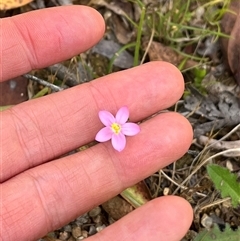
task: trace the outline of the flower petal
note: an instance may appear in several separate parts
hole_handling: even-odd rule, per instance
[[[105,111],[99,111],[99,117],[101,121],[105,126],[109,126],[113,123],[116,122],[115,118],[110,112],[103,110]]]
[[[133,136],[139,133],[140,131],[140,126],[134,123],[126,123],[124,124],[123,124],[121,128],[121,132],[125,135],[129,136]]]
[[[129,111],[128,107],[124,106],[125,107],[121,107],[118,111],[116,115],[116,121],[118,124],[122,124],[126,123],[129,117]]]
[[[114,149],[120,152],[125,148],[126,144],[126,137],[121,133],[120,133],[117,135],[114,134],[112,137],[112,145]]]
[[[111,139],[113,134],[112,130],[108,127],[105,127],[101,129],[96,135],[95,140],[99,142],[103,142],[107,141]]]

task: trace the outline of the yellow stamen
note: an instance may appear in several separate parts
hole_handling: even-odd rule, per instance
[[[115,123],[114,122],[111,126],[112,131],[116,134],[119,134],[121,130],[121,126],[119,124]]]

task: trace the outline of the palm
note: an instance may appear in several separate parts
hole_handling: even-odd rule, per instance
[[[98,111],[104,109],[114,113],[122,106],[128,105],[132,122],[138,121],[160,110],[170,106],[181,96],[183,89],[182,77],[176,68],[166,63],[155,62],[107,76],[87,84],[66,90],[62,92],[24,103],[2,113],[1,119],[2,171],[1,175],[2,209],[1,213],[3,230],[1,236],[3,241],[22,240],[35,240],[50,231],[62,226],[93,207],[98,205],[180,157],[187,149],[191,141],[192,134],[189,123],[177,113],[164,113],[142,124],[141,131],[136,137],[129,139],[126,148],[120,153],[116,152],[109,142],[99,144],[77,154],[58,159],[63,154],[93,140],[96,134],[102,126],[98,118]],[[69,6],[38,11],[2,20],[2,55],[1,62],[2,70],[1,81],[5,80],[27,72],[35,68],[41,68],[71,57],[91,47],[100,39],[104,31],[104,24],[100,15],[90,8],[77,6]],[[178,240],[184,235],[191,221],[191,209],[188,203],[177,197],[170,196],[153,200],[88,240],[160,240]],[[147,225],[145,219],[140,217],[148,216]]]

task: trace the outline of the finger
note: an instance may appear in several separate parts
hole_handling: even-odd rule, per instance
[[[0,60],[0,81],[12,78],[28,72],[33,69],[42,68],[69,58],[74,56],[82,52],[91,47],[99,41],[103,34],[104,30],[104,22],[100,14],[93,9],[85,6],[66,6],[64,7],[58,7],[39,10],[26,13],[9,18],[1,19],[1,38],[2,42],[0,46],[1,57]]]
[[[193,215],[192,209],[188,202],[182,198],[171,196],[168,196],[156,199],[155,199],[143,206],[135,210],[128,215],[113,224],[94,236],[90,237],[87,241],[112,241],[133,240],[144,241],[148,240],[155,241],[178,241],[182,239],[187,232],[191,224],[192,219]]]
[[[102,125],[98,117],[98,112],[104,109],[110,111],[115,114],[118,109],[125,105],[129,107],[131,121],[138,121],[158,111],[174,104],[181,97],[183,90],[183,79],[181,74],[173,65],[162,62],[153,62],[133,69],[120,72],[104,77],[98,80],[45,97],[24,103],[9,110],[2,113],[3,174],[0,181],[2,181],[20,172],[44,162],[57,157],[80,146],[92,141]]]
[[[164,113],[156,117],[141,124],[141,132],[136,136],[127,139],[127,147],[121,153],[114,151],[109,142],[105,143],[101,143],[82,152],[54,161],[42,165],[28,170],[2,184],[3,200],[3,230],[9,235],[7,240],[14,240],[17,234],[21,234],[21,240],[26,240],[28,234],[29,223],[32,223],[31,229],[33,230],[32,234],[36,233],[35,239],[45,234],[50,231],[60,227],[82,214],[119,193],[127,187],[132,185],[143,179],[165,166],[176,160],[186,152],[192,140],[192,133],[190,124],[185,118],[176,113]],[[12,217],[19,217],[20,223],[16,220],[12,220]]]

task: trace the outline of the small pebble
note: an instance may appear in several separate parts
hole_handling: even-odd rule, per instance
[[[75,241],[83,240],[86,239],[82,236],[80,237]]]
[[[98,216],[101,212],[101,209],[98,205],[98,207],[96,207],[90,211],[89,210],[89,215],[90,217],[94,217]]]
[[[63,229],[64,231],[69,232],[71,233],[72,229],[71,225],[67,224],[69,225],[64,226]]]
[[[197,20],[200,20],[203,16],[205,12],[205,11],[204,7],[201,6],[196,9],[196,14],[195,12]]]
[[[85,238],[89,237],[88,236],[88,232],[85,230],[82,231],[82,236]]]
[[[96,228],[97,232],[99,232],[103,230],[105,227],[106,229],[106,225],[102,225]]]
[[[82,215],[77,218],[76,220],[80,220],[82,218],[88,218],[89,217],[88,213],[86,213]]]
[[[76,219],[78,224],[82,224],[80,225],[78,226],[81,226],[83,224],[85,224],[89,222],[89,218],[88,214],[84,214],[86,215],[83,215],[79,217]]]
[[[90,236],[96,234],[97,232],[96,227],[92,225],[89,227],[89,234]]]
[[[77,239],[82,235],[82,231],[80,227],[79,226],[75,226],[74,228],[73,226],[72,232],[72,236]]]
[[[76,241],[76,239],[75,238],[71,236],[67,241]]]
[[[92,218],[93,222],[97,224],[101,223],[102,219],[103,218],[99,215],[96,216]]]
[[[59,236],[59,240],[66,241],[70,236],[70,234],[68,232],[64,231],[62,232],[60,232]]]
[[[210,230],[211,226],[212,228],[213,223],[213,219],[206,214],[204,214],[201,220],[201,223],[203,226],[204,227],[208,230]]]
[[[163,191],[163,195],[166,196],[170,194],[170,188],[166,187],[165,187]]]

